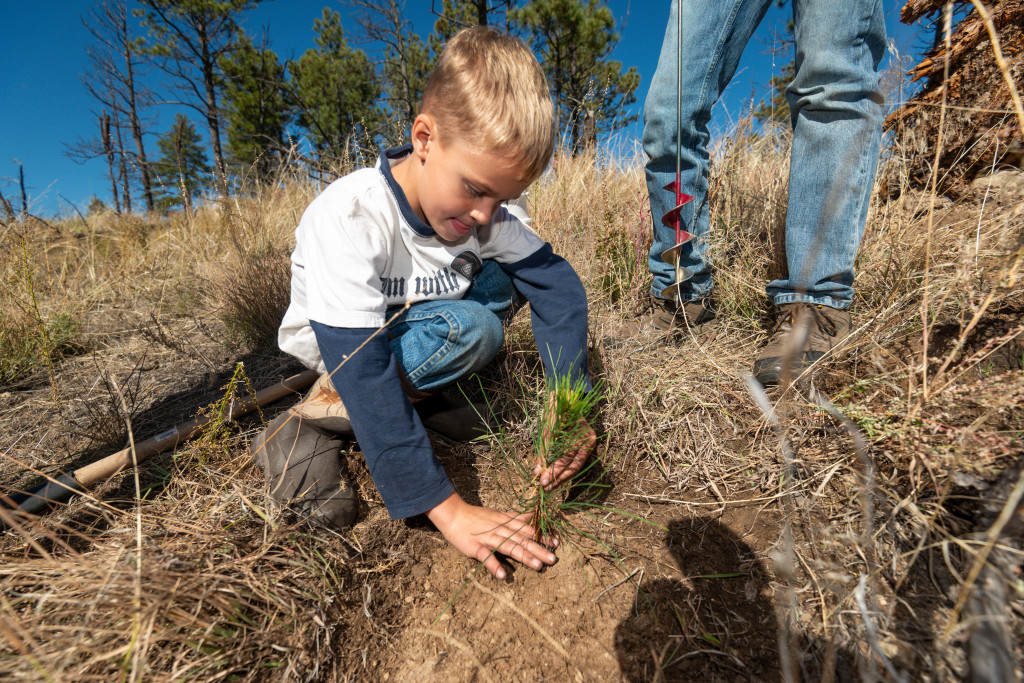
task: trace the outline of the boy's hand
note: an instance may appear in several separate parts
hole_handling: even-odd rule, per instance
[[[530,524],[530,514],[513,515],[488,508],[468,504],[456,493],[452,493],[447,499],[426,513],[428,517],[451,544],[466,555],[483,563],[486,569],[496,578],[505,579],[505,572],[496,556],[499,552],[535,570],[554,563],[557,558],[553,553],[534,539],[534,532]],[[556,546],[557,542],[552,538],[551,545]]]

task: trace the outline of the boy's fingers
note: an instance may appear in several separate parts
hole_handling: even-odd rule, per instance
[[[500,580],[505,579],[505,572],[500,562],[494,554],[485,547],[481,547],[477,559],[482,562],[484,566],[491,575]]]
[[[498,548],[501,552],[515,560],[537,571],[541,570],[545,564],[553,564],[556,559],[555,555],[539,544],[531,540],[525,539],[508,539]]]
[[[530,524],[532,517],[532,513],[527,512],[511,517],[506,526],[511,528],[514,532],[529,538],[533,538],[533,529]]]

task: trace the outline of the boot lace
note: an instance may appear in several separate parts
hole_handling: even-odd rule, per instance
[[[772,336],[781,333],[785,334],[791,331],[796,320],[803,310],[810,311],[815,330],[822,335],[828,337],[835,337],[838,331],[837,325],[825,311],[825,307],[814,304],[798,304],[787,307],[778,317],[772,331]]]

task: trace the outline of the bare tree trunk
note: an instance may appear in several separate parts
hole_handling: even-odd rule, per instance
[[[154,202],[150,172],[145,150],[143,133],[139,115],[135,83],[133,54],[131,37],[127,23],[127,13],[122,3],[118,7],[118,26],[125,63],[126,102],[129,118],[129,122],[136,149],[136,162],[139,169],[145,203],[148,211],[154,211]]]
[[[214,169],[218,190],[223,197],[228,196],[227,173],[222,151],[219,127],[219,112],[216,93],[216,79],[214,71],[214,60],[209,50],[209,38],[205,30],[205,26],[200,26],[199,31],[199,42],[202,53],[201,67],[205,89],[205,118],[207,122],[214,161]]]
[[[114,151],[111,138],[110,127],[111,123],[109,114],[104,110],[100,117],[100,134],[102,147],[107,160],[108,172],[111,181],[112,197],[116,213],[120,216],[121,212],[117,179],[114,168]]]
[[[19,171],[19,182],[22,205],[22,215],[23,217],[28,215],[28,207],[23,165],[18,161]]]
[[[119,177],[121,182],[122,200],[122,204],[125,212],[129,214],[132,210],[131,187],[130,176],[127,161],[127,153],[124,146],[120,120],[116,110],[115,109],[112,122],[116,140],[116,148],[119,161]]]
[[[127,20],[128,11],[124,0],[102,0],[83,19],[83,23],[97,43],[88,49],[90,71],[80,77],[89,93],[105,111],[109,110],[116,132],[116,151],[120,156],[122,195],[125,210],[131,211],[132,164],[137,166],[147,209],[153,211],[154,203],[150,168],[146,155],[140,110],[151,101],[151,93],[136,81],[139,48]],[[102,141],[82,140],[69,148],[68,156],[83,161],[107,154]],[[134,144],[134,152],[127,151],[122,127],[130,128]]]

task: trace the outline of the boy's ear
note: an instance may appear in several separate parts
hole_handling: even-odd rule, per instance
[[[432,141],[436,145],[437,132],[436,125],[436,121],[428,114],[421,113],[416,118],[413,123],[411,131],[411,137],[413,148],[413,153],[422,160],[425,160],[427,154]]]

